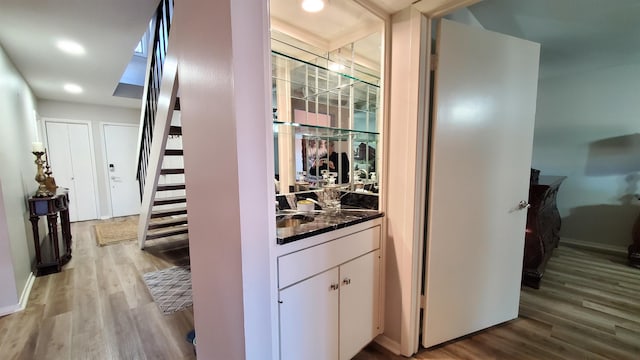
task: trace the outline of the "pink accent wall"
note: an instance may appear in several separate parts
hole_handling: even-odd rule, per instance
[[[275,216],[273,180],[273,150],[271,126],[269,38],[268,25],[268,3],[262,0],[219,0],[215,1],[183,1],[176,4],[170,53],[177,51],[179,62],[178,71],[187,194],[195,324],[199,359],[265,359],[276,353],[272,345],[273,319],[277,303],[271,284],[275,273],[270,257],[271,248],[275,245]]]
[[[301,124],[304,124],[318,126],[324,126],[328,127],[332,124],[330,122],[331,118],[328,114],[318,114],[297,109],[294,109],[294,122]]]

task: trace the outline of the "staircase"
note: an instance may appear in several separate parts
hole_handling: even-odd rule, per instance
[[[158,241],[162,239],[175,240],[188,240],[188,228],[182,141],[182,130],[180,122],[180,102],[178,96],[177,62],[174,57],[168,57],[170,28],[173,11],[173,0],[161,0],[155,16],[153,40],[148,59],[141,120],[137,178],[140,184],[141,206],[138,228],[138,239],[140,248],[144,249],[148,241]]]
[[[144,243],[153,240],[166,239],[173,240],[188,240],[188,228],[184,174],[183,155],[181,129],[180,125],[171,125],[166,143],[162,164],[152,202]],[[174,118],[179,117],[179,108],[174,108]]]

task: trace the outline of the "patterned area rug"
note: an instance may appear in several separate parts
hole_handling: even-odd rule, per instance
[[[163,314],[170,314],[192,306],[192,292],[190,266],[175,266],[170,268],[144,274],[143,278],[155,302]]]

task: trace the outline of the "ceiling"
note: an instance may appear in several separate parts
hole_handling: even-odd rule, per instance
[[[541,43],[541,76],[552,76],[569,72],[586,72],[599,68],[632,64],[640,64],[640,0],[485,0],[468,8],[486,29]]]
[[[139,100],[111,96],[115,89],[156,7],[158,0],[85,0],[81,1],[61,0],[0,0],[0,44],[31,87],[37,98],[139,108]],[[486,0],[468,8],[485,28],[542,43],[543,69],[549,74],[567,67],[587,68],[640,61],[640,0]],[[330,0],[324,11],[314,15],[301,12],[298,0],[271,0],[272,24],[291,33],[299,32],[314,40],[314,45],[334,49],[365,36],[372,29],[379,27],[379,20],[364,11],[356,2],[370,2],[389,14],[411,5],[415,0]],[[74,57],[60,52],[54,44],[58,39],[70,39],[83,44],[87,51],[84,56]],[[62,90],[62,85],[67,82],[76,83],[84,88],[83,94],[69,94]],[[442,2],[442,0],[421,0],[421,4]]]
[[[62,0],[0,0],[0,44],[29,85],[37,98],[127,107],[140,107],[140,100],[112,96],[137,44],[140,40],[157,5],[159,0],[84,0],[80,1]],[[84,46],[86,53],[81,56],[71,56],[60,51],[56,46],[56,41],[65,39],[72,40]],[[82,87],[85,91],[80,94],[69,94],[63,90],[64,83],[73,83]]]

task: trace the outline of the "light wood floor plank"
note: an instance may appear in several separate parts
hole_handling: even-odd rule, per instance
[[[27,307],[24,311],[0,318],[0,359],[33,360],[48,359],[65,360],[169,359],[173,360],[194,359],[193,348],[185,339],[187,332],[193,329],[193,313],[192,307],[170,315],[163,315],[152,300],[142,279],[143,273],[178,265],[188,264],[188,243],[172,244],[166,241],[158,241],[156,250],[140,251],[135,240],[102,247],[96,245],[93,225],[99,221],[72,223],[73,245],[73,257],[60,273],[35,278]]]
[[[188,265],[188,242],[182,241],[152,240],[144,251],[139,250],[135,241],[100,247],[96,245],[93,230],[94,221],[71,224],[74,241],[73,259],[60,273],[36,278],[27,307],[24,311],[0,318],[0,359],[32,360],[51,359],[195,359],[192,346],[185,341],[186,333],[193,328],[193,312],[191,308],[169,315],[162,315],[152,300],[142,279],[144,273],[177,265]],[[523,288],[521,292],[520,314],[518,319],[464,337],[430,349],[422,349],[411,359],[480,359],[484,360],[531,359],[638,359],[640,351],[640,270],[628,267],[624,257],[611,254],[601,254],[562,245],[555,250],[539,289]],[[355,360],[398,360],[406,358],[393,355],[373,344],[356,356]]]
[[[45,318],[41,324],[38,333],[38,338],[34,357],[35,359],[50,360],[69,359],[72,347],[71,344],[72,328],[71,330],[72,319],[71,312],[65,313]]]
[[[34,359],[34,354],[37,344],[40,326],[42,322],[45,306],[40,304],[29,305],[24,311],[16,314],[9,315],[12,319],[10,331],[5,336],[3,343],[0,344],[0,353],[4,359],[20,360],[27,359]]]
[[[95,260],[92,258],[78,259],[75,264],[75,292],[72,315],[72,341],[71,346],[72,350],[71,355],[71,359],[104,359],[108,358],[108,352],[105,343],[105,337],[102,330],[104,326],[102,317],[95,315],[100,313],[100,298],[98,285],[95,279],[97,279]]]
[[[126,299],[125,293],[117,293],[108,296],[111,309],[111,316],[113,320],[113,334],[115,335],[116,343],[111,345],[117,345],[118,358],[147,359],[142,342],[138,333],[135,321]]]
[[[73,299],[74,293],[73,289],[74,283],[73,276],[74,278],[75,269],[69,269],[59,273],[47,275],[51,277],[50,282],[55,283],[55,285],[50,285],[46,297],[47,297],[44,318],[52,317],[72,310]]]
[[[554,252],[541,283],[540,289],[522,287],[519,315],[518,319],[478,332],[430,349],[421,349],[414,357],[418,359],[446,359],[450,360],[475,359],[509,360],[514,359],[577,359],[611,360],[640,358],[640,289],[638,285],[640,270],[628,266],[624,256],[607,253],[593,252],[561,245]]]

